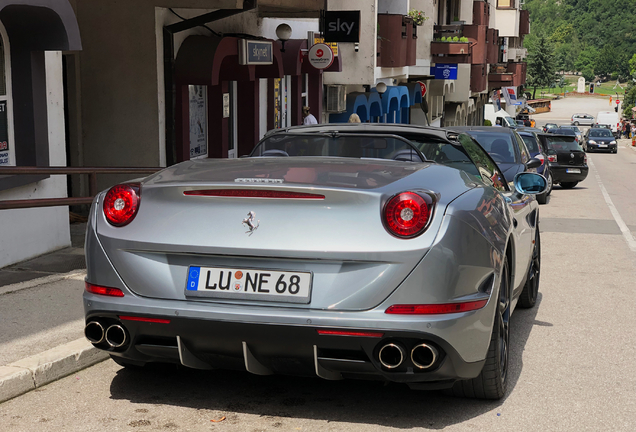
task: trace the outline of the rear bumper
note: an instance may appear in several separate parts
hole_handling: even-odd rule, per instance
[[[155,362],[180,363],[197,369],[211,369],[215,368],[241,370],[263,375],[272,373],[303,376],[316,376],[327,379],[357,378],[385,380],[410,384],[417,388],[449,388],[457,379],[468,379],[476,377],[483,367],[484,361],[466,362],[452,346],[442,338],[430,333],[410,330],[374,329],[382,337],[371,337],[319,335],[317,329],[337,329],[337,327],[314,325],[309,318],[306,325],[265,324],[261,322],[233,322],[211,319],[199,319],[179,317],[160,317],[170,319],[170,323],[151,323],[121,320],[118,313],[95,311],[88,313],[85,322],[98,321],[105,327],[116,324],[125,328],[128,341],[120,348],[112,348],[105,341],[94,346],[136,364]],[[438,350],[438,357],[433,366],[425,370],[417,368],[411,360],[411,349],[422,342]],[[381,365],[378,355],[379,349],[387,343],[394,343],[403,347],[405,354],[403,363],[395,369],[388,369]]]
[[[581,166],[565,166],[553,164],[550,164],[550,171],[552,175],[553,182],[557,183],[564,182],[579,182],[585,180],[588,174],[589,169],[587,165]],[[570,169],[579,169],[581,173],[568,173],[567,170]]]

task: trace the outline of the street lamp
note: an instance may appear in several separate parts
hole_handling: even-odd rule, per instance
[[[288,41],[291,37],[292,33],[292,29],[288,24],[285,23],[279,24],[276,29],[276,35],[281,42],[282,44],[281,52],[285,52],[284,46],[286,41]]]

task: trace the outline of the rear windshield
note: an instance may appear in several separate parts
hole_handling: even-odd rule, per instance
[[[554,128],[550,130],[551,133],[556,134],[560,134],[567,135],[576,136],[576,134],[573,130],[569,129],[561,128]]]
[[[530,135],[520,134],[529,151],[532,153],[539,153],[540,151],[539,147],[538,146],[536,138],[532,135]]]
[[[576,141],[575,139],[567,137],[552,136],[547,137],[548,148],[558,151],[570,151],[577,150],[582,151],[582,149]]]
[[[606,129],[591,129],[589,133],[589,137],[611,137],[613,136],[610,130]]]
[[[492,133],[476,131],[469,131],[468,133],[476,139],[476,140],[496,162],[511,163],[515,163],[515,154],[510,135],[506,133]]]
[[[576,132],[580,132],[580,129],[576,126],[575,126],[564,125],[559,127],[562,129],[567,129],[572,130]]]

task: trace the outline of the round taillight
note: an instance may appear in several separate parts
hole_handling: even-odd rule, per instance
[[[391,198],[387,203],[384,210],[384,218],[385,224],[389,232],[397,237],[408,238],[419,235],[426,227],[431,214],[431,210],[428,204],[423,197],[413,192],[403,192]]]
[[[139,184],[121,184],[113,187],[108,191],[104,199],[103,210],[106,218],[110,224],[118,227],[125,226],[133,220],[137,213],[139,206]]]
[[[543,165],[545,161],[545,156],[544,158],[543,154],[540,153],[534,157],[539,160],[540,160],[541,164],[542,165]]]

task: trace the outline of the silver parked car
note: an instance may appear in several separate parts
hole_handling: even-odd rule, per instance
[[[592,126],[594,123],[594,116],[588,114],[584,114],[580,113],[581,114],[573,114],[571,118],[571,125],[577,126],[581,125],[585,125]]]
[[[490,156],[470,136],[432,128],[383,124],[330,124],[291,128],[268,134],[245,159],[195,160],[177,164],[139,181],[121,184],[99,194],[93,204],[86,235],[87,272],[85,297],[86,337],[121,365],[136,368],[150,362],[172,362],[199,369],[223,368],[240,369],[256,374],[313,374],[324,379],[371,378],[404,383],[415,389],[451,388],[456,395],[494,399],[504,396],[508,378],[511,315],[517,306],[531,307],[536,303],[540,273],[539,207],[533,195],[546,191],[546,179],[532,172],[515,175],[513,191]]]

